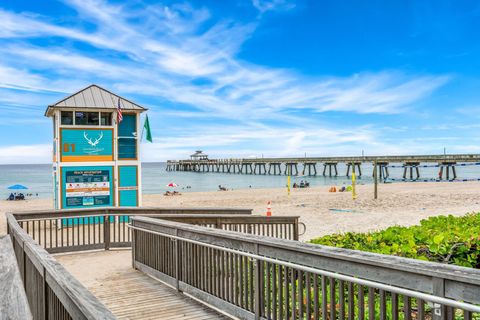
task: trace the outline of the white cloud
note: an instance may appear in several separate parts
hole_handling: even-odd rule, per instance
[[[34,145],[18,145],[12,146],[0,147],[0,164],[20,164],[43,163],[50,163],[52,160],[52,144],[36,144]]]
[[[3,37],[43,36],[58,36],[83,42],[98,48],[128,55],[131,59],[118,59],[99,54],[89,56],[89,52],[64,49],[13,45],[5,47],[2,52],[8,61],[22,56],[26,67],[39,69],[75,72],[76,77],[88,79],[93,76],[103,78],[117,85],[135,92],[161,96],[172,101],[191,105],[200,110],[219,113],[229,118],[244,117],[263,118],[273,110],[280,112],[291,109],[310,109],[318,112],[331,111],[348,111],[360,113],[395,113],[428,95],[448,80],[447,76],[407,75],[396,72],[384,72],[373,74],[361,74],[343,78],[311,79],[290,71],[255,65],[236,59],[236,54],[245,40],[250,37],[255,28],[255,24],[241,24],[222,20],[205,31],[201,28],[210,15],[206,9],[194,9],[189,6],[156,7],[153,11],[111,5],[99,0],[80,1],[71,0],[66,3],[76,9],[84,20],[97,25],[97,31],[88,33],[76,27],[68,28],[46,23],[25,15],[0,11],[0,18],[8,19],[8,32],[4,32]],[[7,84],[13,86],[17,80],[23,86],[25,81],[46,83],[32,72],[15,78]],[[282,1],[262,2],[256,4],[263,8],[285,5]],[[145,24],[152,25],[169,24],[162,31],[146,29]],[[198,86],[190,82],[198,77],[208,79],[208,85]],[[33,83],[25,88],[38,88]]]
[[[253,5],[260,13],[264,13],[268,11],[285,11],[293,9],[295,5],[292,1],[286,0],[252,0]]]
[[[294,71],[253,64],[237,58],[242,46],[253,34],[259,22],[242,23],[226,20],[214,21],[207,8],[195,8],[186,3],[167,6],[158,4],[140,8],[137,3],[113,5],[101,0],[68,0],[64,3],[77,11],[80,23],[68,25],[65,19],[41,16],[31,13],[14,13],[0,9],[1,30],[0,35],[2,61],[0,65],[0,88],[20,90],[17,100],[12,91],[0,96],[0,103],[10,106],[33,106],[46,103],[41,94],[56,92],[72,93],[95,80],[126,96],[134,94],[160,105],[165,99],[172,105],[186,105],[192,110],[169,110],[165,117],[181,116],[186,119],[216,119],[206,131],[204,127],[193,128],[188,135],[173,131],[157,139],[158,143],[145,148],[159,148],[162,160],[199,147],[231,152],[238,150],[250,155],[257,150],[286,155],[299,153],[338,152],[347,146],[373,145],[377,137],[365,128],[357,127],[355,133],[341,126],[333,130],[328,126],[313,123],[312,114],[329,111],[387,114],[398,113],[412,107],[448,81],[449,77],[444,75],[406,74],[399,71],[386,71],[375,73],[364,73],[343,77],[307,77]],[[261,12],[291,9],[295,5],[288,1],[276,0],[254,0],[253,5]],[[41,46],[31,39],[43,39]],[[272,125],[274,121],[281,122],[278,126]],[[145,156],[148,161],[151,153],[147,152]]]

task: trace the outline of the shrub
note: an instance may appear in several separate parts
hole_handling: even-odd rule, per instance
[[[480,268],[480,213],[472,213],[461,217],[447,216],[430,217],[421,221],[419,225],[409,227],[393,226],[381,231],[366,233],[358,233],[350,232],[343,234],[335,234],[313,239],[309,242],[316,244],[352,249],[399,256],[475,268]]]

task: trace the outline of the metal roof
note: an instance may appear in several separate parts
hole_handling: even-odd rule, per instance
[[[67,108],[90,109],[117,109],[118,99],[120,99],[120,103],[122,110],[131,110],[143,112],[147,109],[129,100],[119,96],[97,85],[93,84],[53,104],[48,106],[45,115],[50,116],[52,111],[57,108]]]
[[[195,151],[195,154],[192,154],[191,157],[206,157],[207,155],[202,152],[204,151],[202,151],[198,150],[200,151]]]

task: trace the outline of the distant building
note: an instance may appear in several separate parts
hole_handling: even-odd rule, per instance
[[[200,150],[196,151],[195,152],[195,153],[191,155],[190,156],[191,160],[208,160],[208,155],[205,154]]]
[[[147,109],[96,85],[91,85],[49,106],[44,115],[53,119],[53,167],[54,197],[55,209],[68,209],[94,207],[110,207],[141,206],[141,168],[139,144],[140,114]],[[119,123],[117,108],[120,103],[123,119]]]

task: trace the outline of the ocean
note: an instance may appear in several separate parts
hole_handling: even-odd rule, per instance
[[[173,172],[165,170],[165,163],[142,163],[143,194],[156,194],[171,190],[167,185],[172,182],[179,186],[174,189],[181,192],[216,191],[220,184],[228,189],[265,188],[274,188],[285,187],[287,182],[286,176],[261,175],[231,174],[219,173]],[[7,187],[14,184],[21,184],[30,188],[24,192],[30,193],[41,198],[51,198],[53,193],[52,180],[52,168],[50,164],[32,164],[30,165],[0,165],[0,192],[5,199],[10,192]],[[292,177],[292,183],[307,180],[311,186],[329,186],[334,185],[339,186],[350,183],[350,179],[345,177],[346,169],[345,164],[338,164],[339,177],[322,177],[323,166],[317,165],[318,176],[302,176]],[[457,174],[459,179],[471,179],[480,177],[480,168],[476,166],[457,167]],[[368,184],[373,183],[372,174],[372,166],[365,163],[362,167],[362,176],[356,180],[358,184]],[[420,168],[421,176],[427,178],[437,178],[438,168]],[[403,168],[390,168],[390,178],[402,178]]]

